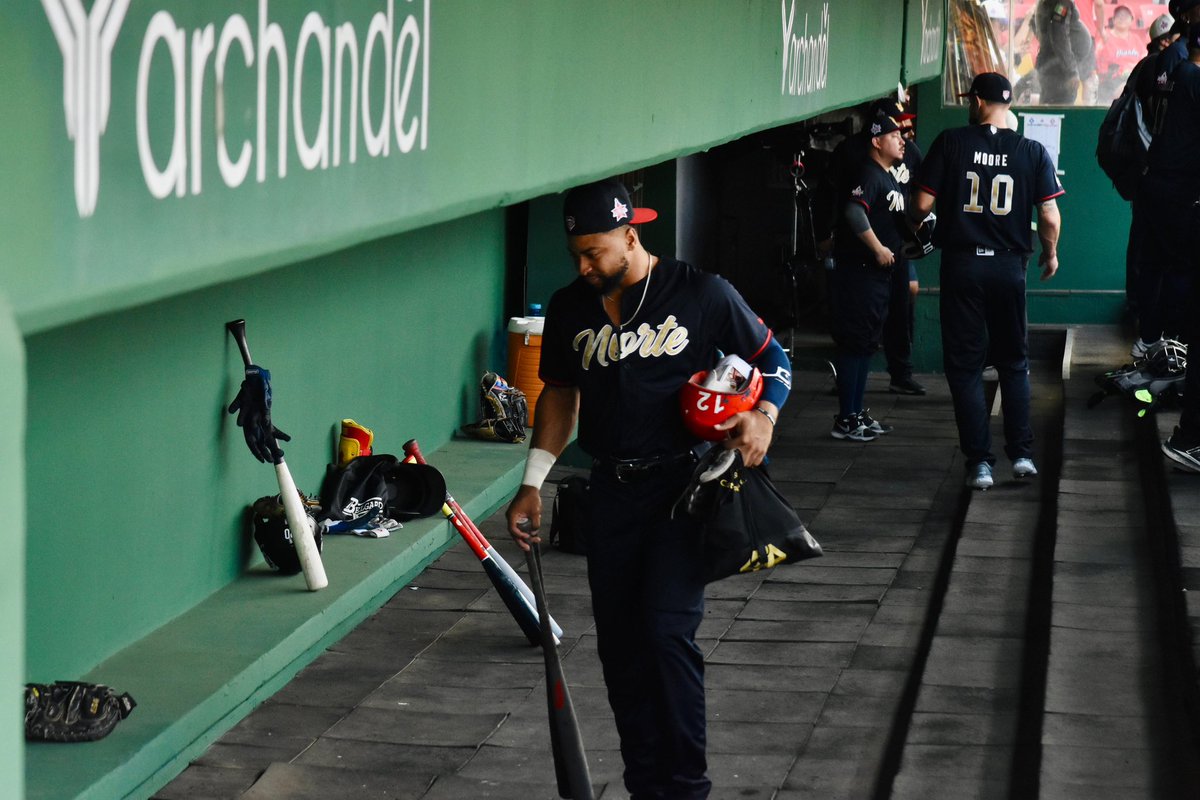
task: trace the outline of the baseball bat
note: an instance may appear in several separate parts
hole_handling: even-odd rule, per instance
[[[448,502],[444,502],[441,511],[457,532],[466,542],[483,567],[485,572],[504,604],[518,624],[530,644],[537,646],[540,642],[540,631],[538,617],[532,601],[527,600],[510,578],[498,565],[495,560],[475,537],[464,515],[457,513]],[[406,456],[405,461],[409,463],[419,463],[412,454]]]
[[[304,509],[294,481],[284,459],[280,457],[274,464],[282,504],[308,590],[316,591],[328,587],[328,580],[308,516]],[[226,328],[237,343],[245,366],[249,368],[253,363],[246,339],[245,320],[239,319],[227,323]]]
[[[476,544],[484,550],[524,597],[526,603],[531,609],[535,609],[535,599],[532,591],[501,554],[494,548],[475,524],[456,501],[451,493],[447,490],[446,503],[469,527],[474,540],[465,536],[470,544]],[[416,463],[427,464],[416,440],[411,438],[402,446],[406,457],[412,457]],[[556,639],[562,636],[563,630],[551,616],[550,622]]]
[[[593,800],[593,789],[585,750],[553,633],[548,623],[542,623],[540,630],[546,677],[547,704],[550,728],[552,753],[559,796],[571,800]],[[532,542],[526,556],[540,620],[549,619],[540,558],[540,545]],[[527,519],[524,524],[530,527],[525,530],[532,530]]]

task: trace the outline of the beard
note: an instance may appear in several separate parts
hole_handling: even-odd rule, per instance
[[[608,276],[600,276],[598,284],[589,282],[589,284],[597,294],[604,295],[609,295],[619,287],[629,270],[629,262],[627,257],[623,257],[622,261],[616,272]]]

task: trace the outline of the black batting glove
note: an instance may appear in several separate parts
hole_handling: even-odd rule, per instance
[[[275,440],[290,441],[290,436],[274,427],[270,414],[272,395],[269,370],[251,364],[245,370],[245,376],[238,394],[228,408],[228,412],[237,414],[236,424],[242,428],[247,445],[252,455],[261,462],[280,463],[285,455]]]

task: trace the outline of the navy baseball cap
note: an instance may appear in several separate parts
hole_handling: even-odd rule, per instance
[[[875,116],[881,114],[885,115],[899,122],[915,119],[917,115],[907,110],[906,106],[902,103],[891,97],[887,97],[876,101],[870,106],[870,115]]]
[[[965,93],[960,93],[958,97],[974,96],[988,102],[1007,104],[1012,103],[1012,85],[1004,75],[994,72],[985,72],[975,76],[969,90]]]
[[[651,209],[634,207],[626,187],[619,180],[609,179],[573,188],[566,194],[563,207],[564,225],[567,235],[576,236],[608,232],[624,225],[638,225],[657,219],[657,212]]]
[[[868,124],[866,129],[868,133],[872,138],[884,135],[900,129],[899,123],[889,115],[881,113],[875,115]]]

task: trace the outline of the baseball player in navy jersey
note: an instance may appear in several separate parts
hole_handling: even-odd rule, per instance
[[[621,743],[625,784],[632,798],[707,798],[712,784],[707,777],[703,657],[693,638],[703,616],[704,582],[698,529],[686,519],[670,519],[670,509],[690,480],[697,441],[684,426],[678,392],[694,373],[712,368],[720,353],[738,355],[756,364],[764,376],[764,391],[756,407],[736,414],[717,426],[729,432],[723,445],[740,450],[747,465],[762,463],[791,383],[790,363],[767,327],[726,280],[645,250],[635,225],[654,219],[654,212],[633,207],[624,185],[610,180],[575,188],[564,199],[564,218],[568,247],[579,276],[554,294],[547,309],[539,373],[543,381],[524,479],[508,510],[509,532],[523,549],[531,536],[521,529],[526,520],[539,529],[543,512],[538,490],[578,421],[578,444],[593,459],[587,537],[588,572],[600,660]]]
[[[940,304],[945,372],[952,396],[961,447],[968,462],[967,486],[980,489],[992,487],[994,459],[982,378],[987,356],[1000,374],[1006,455],[1012,460],[1014,478],[1037,474],[1033,460],[1025,287],[1027,262],[1031,253],[1030,208],[1036,209],[1041,252],[1039,259],[1042,281],[1051,278],[1058,269],[1057,248],[1061,222],[1055,198],[1065,193],[1045,147],[1006,128],[1012,88],[1007,78],[997,73],[977,74],[968,93],[970,125],[942,132],[934,141],[922,165],[909,213],[911,220],[922,220],[936,202],[939,219],[933,242],[942,248]]]
[[[1152,223],[1151,238],[1155,241],[1158,255],[1165,261],[1164,294],[1174,299],[1185,340],[1190,344],[1200,340],[1200,261],[1195,244],[1195,232],[1200,222],[1200,211],[1196,206],[1200,192],[1200,23],[1192,23],[1181,40],[1187,49],[1189,59],[1176,66],[1172,74],[1172,91],[1161,133],[1154,138],[1148,156],[1147,171],[1142,190],[1150,207]],[[1187,372],[1178,425],[1169,439],[1162,444],[1162,451],[1176,466],[1190,472],[1200,472],[1200,369],[1193,365]]]
[[[1192,211],[1200,175],[1200,68],[1189,58],[1174,66],[1159,96],[1162,119],[1147,153],[1146,170],[1138,186],[1138,201],[1141,220],[1147,229],[1142,241],[1142,268],[1138,282],[1139,335],[1130,353],[1135,359],[1144,357],[1154,343],[1163,338],[1179,338],[1186,321],[1194,312],[1185,305],[1195,261],[1193,235],[1198,221]],[[1159,60],[1180,45],[1186,54],[1195,48],[1191,36],[1193,25],[1185,31],[1185,35],[1160,55]]]
[[[913,378],[912,347],[915,302],[919,287],[915,264],[896,250],[896,260],[890,273],[892,278],[887,317],[884,323],[882,344],[890,377],[889,390],[894,393],[910,395],[925,395],[926,388]],[[888,96],[871,104],[867,119],[883,114],[891,118],[899,124],[904,143],[903,161],[888,168],[907,197],[910,189],[912,176],[918,171],[923,155],[915,141],[914,115],[902,103]],[[831,155],[830,180],[834,187],[833,198],[835,203],[843,202],[845,192],[852,188],[848,184],[855,179],[870,153],[872,138],[868,129],[843,138]],[[832,216],[838,220],[841,210],[839,206]]]
[[[868,148],[841,196],[841,212],[835,233],[834,250],[837,266],[832,275],[832,332],[835,343],[839,408],[831,433],[834,438],[853,441],[871,441],[892,429],[871,418],[864,407],[865,391],[871,356],[878,348],[888,310],[893,269],[908,267],[896,262],[903,243],[901,232],[905,217],[906,196],[891,169],[902,162],[905,146],[898,122],[881,113],[870,120],[865,131],[870,136]]]

